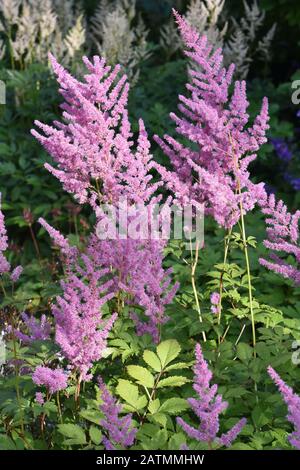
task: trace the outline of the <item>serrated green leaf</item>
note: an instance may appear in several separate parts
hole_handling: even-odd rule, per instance
[[[154,386],[154,378],[152,374],[147,369],[140,366],[132,365],[131,365],[127,367],[128,374],[136,380],[139,384],[144,386],[148,388],[153,388]]]
[[[152,400],[149,402],[148,409],[151,414],[152,414],[156,413],[160,407],[160,400],[158,399],[154,399],[156,400]]]
[[[157,346],[157,354],[160,360],[162,367],[163,368],[164,368],[180,354],[181,348],[179,344],[176,340],[173,339],[164,341]]]
[[[237,346],[237,355],[239,359],[243,362],[249,362],[253,356],[253,349],[246,343],[239,343]]]
[[[84,418],[84,419],[88,421],[99,425],[101,420],[102,418],[103,420],[103,415],[99,410],[95,410],[85,409],[80,411],[80,416]]]
[[[152,415],[151,416],[151,420],[160,424],[161,426],[166,427],[167,421],[167,416],[165,414],[158,412]]]
[[[189,408],[189,404],[188,403],[185,399],[173,397],[175,398],[172,398],[168,399],[160,406],[159,411],[160,412],[168,413],[172,415],[172,414],[176,414],[181,412]]]
[[[190,367],[193,364],[191,363],[178,362],[178,363],[171,364],[171,365],[165,368],[165,371],[178,370],[182,369],[186,369]]]
[[[67,424],[62,424],[58,425],[58,429],[59,431],[63,436],[69,438],[64,442],[67,444],[78,444],[78,445],[87,443],[86,442],[86,438],[85,433],[81,427],[77,425],[69,423]]]
[[[143,358],[145,362],[157,372],[160,372],[162,368],[161,365],[160,359],[159,358],[153,351],[145,350],[143,354]]]
[[[181,386],[191,381],[185,377],[181,376],[172,376],[161,380],[160,380],[157,386],[157,388],[161,388],[169,386],[175,387],[176,386]]]
[[[89,434],[91,439],[94,444],[100,444],[102,440],[102,433],[100,429],[95,426],[91,426],[89,430]]]
[[[119,396],[126,402],[133,406],[135,406],[137,402],[139,396],[138,387],[130,382],[130,381],[122,379],[120,379],[116,388],[116,391]]]

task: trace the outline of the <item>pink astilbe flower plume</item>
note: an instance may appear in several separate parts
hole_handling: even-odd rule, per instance
[[[163,269],[163,244],[155,240],[146,240],[142,242],[139,240],[126,239],[122,240],[98,240],[96,236],[92,236],[88,248],[88,254],[100,266],[106,267],[113,270],[114,278],[112,288],[115,292],[122,291],[127,295],[126,304],[137,304],[144,309],[145,320],[140,319],[136,313],[132,313],[131,317],[136,324],[138,336],[146,333],[150,334],[155,342],[159,343],[159,334],[160,326],[166,323],[168,318],[165,314],[165,306],[171,302],[178,288],[178,282],[171,286],[171,269]]]
[[[1,210],[1,192],[0,195],[0,276],[6,273],[11,273],[10,274],[10,278],[13,283],[17,282],[23,270],[22,266],[18,266],[11,271],[11,266],[4,255],[3,252],[7,250],[8,246],[8,239],[6,230],[5,225],[4,216]]]
[[[71,262],[75,260],[78,255],[78,249],[70,245],[68,241],[59,231],[55,229],[46,222],[43,218],[39,218],[38,221],[47,232],[52,239],[55,246],[59,248],[61,252],[64,257],[64,260],[68,266]]]
[[[283,399],[287,405],[289,414],[288,413],[287,419],[293,424],[295,429],[293,433],[288,438],[291,445],[300,450],[300,397],[293,392],[292,388],[287,385],[280,377],[274,369],[269,365],[268,370],[269,375],[277,386],[281,394]]]
[[[267,232],[267,238],[263,243],[269,251],[269,259],[261,258],[260,263],[270,270],[292,280],[295,284],[300,285],[300,249],[299,226],[300,211],[298,210],[293,214],[289,213],[285,204],[281,201],[276,201],[275,197],[272,193],[270,196],[266,196],[260,203],[262,211],[266,216]],[[294,257],[295,263],[291,264],[287,263],[284,258],[287,254]]]
[[[46,163],[45,167],[61,181],[65,190],[73,194],[80,203],[89,202],[95,207],[95,196],[102,202],[113,203],[122,196],[133,202],[144,202],[149,199],[161,183],[148,184],[152,178],[149,172],[153,166],[147,134],[142,119],[139,123],[139,133],[137,149],[133,150],[133,145],[131,127],[128,119],[127,104],[129,86],[125,74],[119,78],[120,66],[112,67],[105,65],[105,60],[96,55],[91,62],[85,56],[83,60],[88,72],[84,77],[84,81],[80,82],[73,77],[50,54],[50,59],[60,87],[60,91],[65,101],[62,105],[64,122],[54,122],[52,127],[35,120],[36,126],[40,128],[42,133],[32,130],[32,134],[37,138],[57,163],[57,168]],[[97,187],[93,182],[97,181]]]
[[[51,329],[51,325],[44,314],[42,315],[40,320],[39,320],[32,316],[30,316],[23,312],[21,315],[24,324],[28,331],[28,335],[20,331],[15,330],[16,337],[26,344],[31,343],[34,341],[39,341],[46,340],[50,338]]]
[[[134,204],[141,204],[150,208],[161,199],[155,194],[162,182],[154,183],[151,171],[154,165],[148,138],[143,121],[139,120],[139,131],[136,145],[134,144],[126,106],[129,86],[125,75],[119,77],[120,67],[111,68],[105,65],[105,60],[95,56],[92,61],[83,58],[87,71],[83,82],[78,81],[50,56],[53,68],[60,86],[60,92],[65,100],[62,106],[64,122],[55,122],[50,127],[37,121],[36,125],[41,129],[41,134],[35,130],[31,131],[53,158],[56,167],[46,166],[62,183],[64,188],[73,194],[80,203],[88,202],[95,211],[98,226],[107,222],[103,205],[108,203],[116,206],[122,201],[126,201],[130,208]],[[142,320],[133,312],[132,317],[136,323],[138,334],[151,333],[156,343],[159,338],[159,327],[168,320],[164,313],[164,307],[173,298],[177,286],[169,287],[171,279],[169,270],[163,271],[163,244],[161,240],[146,240],[129,236],[124,240],[117,235],[114,239],[99,240],[95,235],[87,244],[89,253],[98,263],[98,267],[111,270],[115,277],[114,284],[110,290],[116,292],[123,289],[132,300],[144,309],[146,322]],[[40,222],[66,257],[67,263],[73,252],[66,239],[41,218]],[[134,216],[130,216],[129,221],[134,222]],[[119,212],[117,212],[117,224],[119,221]]]
[[[82,380],[88,380],[92,377],[88,372],[94,362],[100,359],[106,347],[107,342],[107,338],[117,316],[116,313],[104,319],[102,315],[102,308],[105,303],[113,297],[114,293],[105,293],[110,286],[112,281],[102,281],[108,271],[96,267],[91,259],[87,256],[83,254],[67,275],[66,279],[61,281],[61,286],[63,290],[63,294],[57,297],[52,309],[56,324],[55,329],[55,338],[71,368],[78,371]]]
[[[101,393],[102,404],[99,406],[104,416],[100,423],[106,434],[102,440],[106,450],[115,450],[116,446],[125,449],[132,446],[137,432],[137,429],[133,427],[131,414],[124,415],[123,417],[118,417],[122,410],[122,407],[111,394],[101,378],[99,380],[99,386]]]
[[[226,433],[221,435],[221,438],[217,437],[219,429],[219,415],[227,408],[228,403],[224,401],[221,395],[217,393],[218,387],[216,384],[210,385],[212,374],[203,356],[200,344],[197,344],[195,352],[196,358],[196,363],[194,369],[195,374],[193,387],[199,398],[189,398],[188,401],[200,421],[200,425],[197,429],[188,424],[180,417],[177,418],[177,422],[187,434],[191,438],[201,442],[206,442],[210,445],[214,444],[229,447],[246,423],[246,419],[243,418]]]
[[[32,376],[32,379],[34,383],[40,386],[45,386],[49,392],[52,394],[64,389],[67,388],[68,374],[60,368],[54,369],[49,368],[44,366],[38,366],[35,370]]]
[[[265,133],[268,128],[268,107],[267,98],[263,100],[261,111],[250,128],[248,124],[249,118],[247,111],[248,105],[245,82],[235,82],[233,94],[230,98],[229,89],[232,82],[233,64],[227,69],[222,66],[223,58],[221,48],[214,51],[205,36],[200,36],[175,10],[174,12],[182,37],[187,48],[186,55],[196,64],[195,70],[190,70],[191,82],[186,86],[189,93],[188,97],[180,95],[178,108],[181,114],[170,113],[171,118],[176,124],[176,130],[179,135],[191,142],[191,146],[184,145],[168,135],[162,138],[155,136],[157,142],[168,157],[173,167],[173,171],[168,171],[159,164],[155,165],[162,178],[179,203],[204,203],[207,213],[212,215],[219,224],[226,227],[231,227],[239,220],[241,203],[245,212],[250,211],[264,193],[263,185],[250,183],[248,166],[256,157],[256,153],[266,140]]]
[[[4,216],[1,210],[1,192],[0,195],[0,274],[4,273],[9,272],[10,268],[10,265],[3,254],[3,252],[7,250],[8,246],[8,239],[4,221]]]

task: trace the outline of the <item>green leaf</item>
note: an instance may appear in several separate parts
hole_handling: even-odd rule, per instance
[[[164,414],[159,412],[152,415],[151,416],[151,420],[160,424],[161,426],[166,427],[167,423],[167,416]]]
[[[161,380],[160,380],[157,386],[157,388],[161,388],[169,386],[175,387],[176,386],[181,386],[191,381],[185,377],[181,376],[172,376]]]
[[[135,407],[136,404],[139,396],[138,387],[129,381],[122,379],[120,379],[116,388],[116,391],[121,398],[126,402]]]
[[[190,368],[190,366],[194,363],[189,363],[180,362],[172,364],[171,365],[165,368],[165,371],[177,370],[181,369],[185,369]]]
[[[144,368],[140,366],[132,365],[127,367],[128,374],[136,380],[137,380],[139,384],[144,386],[148,388],[153,388],[154,386],[154,378],[152,374],[145,368]]]
[[[181,348],[179,344],[176,340],[173,339],[164,341],[157,346],[157,354],[160,360],[162,367],[163,368],[164,368],[180,354]]]
[[[145,362],[157,372],[160,372],[161,370],[161,363],[159,358],[153,351],[145,350],[143,354],[143,358]]]
[[[175,433],[177,434],[173,434],[169,440],[168,445],[169,450],[179,450],[181,446],[184,442],[185,445],[186,441],[186,437],[184,433]]]
[[[160,407],[160,400],[158,399],[154,399],[156,400],[152,400],[149,402],[148,409],[151,414],[152,414],[156,413]]]
[[[139,390],[137,386],[126,380],[120,379],[117,386],[116,391],[121,398],[127,403],[123,406],[125,411],[133,412],[141,410],[147,406],[148,400],[145,395],[139,395]]]
[[[0,450],[16,450],[16,447],[12,439],[7,436],[3,434],[1,434],[0,437]]]
[[[84,419],[88,421],[99,425],[101,420],[102,418],[103,420],[103,414],[98,410],[85,409],[80,411],[80,416],[84,418]]]
[[[78,444],[76,445],[85,444],[86,442],[86,438],[84,430],[79,426],[74,424],[68,423],[70,424],[62,424],[58,425],[58,429],[60,433],[64,436],[68,438],[68,439],[63,442],[66,444]]]
[[[95,426],[92,425],[89,430],[90,437],[91,439],[94,444],[100,444],[102,440],[102,433],[100,429]]]
[[[237,346],[237,355],[239,359],[243,362],[249,362],[253,356],[253,350],[248,344],[244,343],[239,343]]]
[[[171,398],[166,400],[159,408],[159,412],[163,412],[171,414],[176,414],[181,412],[189,408],[189,405],[185,399],[174,397],[176,398]]]

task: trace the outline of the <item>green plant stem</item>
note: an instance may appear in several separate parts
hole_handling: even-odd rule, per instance
[[[199,256],[199,243],[197,240],[196,244],[195,257],[193,261],[191,242],[190,244],[190,248],[192,261],[191,270],[191,282],[197,309],[200,323],[204,322],[203,321],[201,311],[196,285],[195,278],[195,274],[198,262]],[[202,336],[205,343],[206,341],[206,336],[205,331],[202,331]]]
[[[221,322],[222,308],[222,304],[223,284],[223,278],[225,271],[225,265],[227,262],[228,255],[230,243],[230,237],[232,232],[232,228],[231,227],[226,238],[225,236],[224,245],[225,245],[224,252],[223,265],[223,269],[221,273],[220,274],[219,295],[218,314],[218,324],[219,326]],[[218,343],[220,344],[221,340],[221,336],[218,332]]]
[[[77,381],[75,393],[74,397],[75,399],[76,407],[79,408],[79,402],[80,390],[82,378],[82,375],[80,374]]]
[[[41,259],[39,247],[33,230],[32,228],[32,224],[29,224],[29,228],[31,236],[35,249],[40,265],[41,265]]]
[[[7,294],[3,283],[2,280],[0,281],[2,290],[5,298],[6,296],[7,298]]]
[[[254,356],[256,357],[256,349],[255,351],[256,343],[256,339],[255,320],[253,306],[252,290],[251,277],[250,265],[248,251],[246,234],[245,227],[242,201],[240,200],[241,222],[242,233],[242,237],[244,248],[246,267],[248,282],[249,301],[251,318],[252,330],[252,336],[254,352]],[[242,193],[239,190],[240,194]]]
[[[20,417],[21,431],[23,437],[24,435],[24,425],[23,412],[21,403],[21,399],[19,383],[19,372],[18,359],[16,347],[16,343],[15,330],[14,322],[12,319],[12,325],[13,345],[13,353],[15,364],[15,386],[17,398],[20,413]]]
[[[155,381],[151,394],[150,395],[148,391],[145,387],[145,390],[149,399],[149,403],[155,399],[155,395],[157,387],[158,384],[164,371],[163,368],[159,373]],[[147,414],[147,410],[146,410],[143,415],[140,422],[140,425],[142,425],[145,419]]]
[[[73,219],[75,231],[76,238],[77,240],[78,245],[80,241],[79,236],[78,226],[77,219],[77,215],[74,215]]]
[[[61,408],[59,394],[59,390],[57,393],[57,403],[58,411],[60,419],[61,424],[63,424],[63,420]]]
[[[244,249],[247,275],[248,281],[248,290],[250,310],[251,317],[252,333],[252,337],[254,353],[254,357],[256,357],[256,337],[255,322],[253,306],[252,290],[250,265],[248,251],[247,240],[245,226],[243,206],[242,197],[241,184],[239,179],[237,176],[237,192],[239,196],[240,219],[241,223],[241,232]],[[239,169],[238,160],[235,154],[235,151],[232,140],[231,135],[229,135],[230,141],[232,146],[233,154],[233,159],[236,169],[238,175]]]

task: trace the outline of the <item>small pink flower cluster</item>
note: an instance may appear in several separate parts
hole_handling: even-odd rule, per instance
[[[68,375],[66,372],[59,368],[55,369],[52,369],[48,367],[42,366],[38,366],[35,370],[32,376],[33,382],[40,386],[44,386],[47,388],[48,392],[52,394],[64,389],[67,387]]]
[[[0,275],[10,272],[11,268],[10,264],[7,260],[3,253],[3,252],[7,250],[8,246],[8,239],[3,214],[1,210],[1,192],[0,194]],[[10,278],[13,283],[17,282],[23,270],[22,266],[18,266],[10,273]]]
[[[277,386],[288,408],[289,413],[287,417],[289,421],[293,424],[295,429],[293,433],[289,436],[289,440],[292,446],[300,450],[300,397],[294,393],[292,389],[284,382],[273,368],[269,366],[268,368],[268,372],[270,376]]]
[[[115,398],[111,394],[101,378],[99,380],[99,386],[101,393],[101,398],[102,402],[100,408],[104,416],[100,423],[102,427],[106,432],[106,436],[102,437],[102,442],[104,445],[106,450],[116,450],[116,445],[122,446],[122,448],[128,448],[132,446],[137,432],[132,423],[132,415],[129,414],[119,417],[123,407],[117,403]]]
[[[200,344],[197,344],[195,352],[196,358],[196,363],[194,369],[195,374],[193,387],[198,396],[198,399],[193,398],[189,398],[188,401],[200,421],[200,427],[197,429],[188,424],[180,417],[177,418],[177,422],[187,434],[191,438],[201,442],[207,442],[210,446],[213,444],[229,447],[236,438],[246,423],[246,419],[244,417],[237,423],[226,433],[221,435],[221,437],[216,437],[219,430],[219,415],[227,408],[228,403],[223,400],[221,395],[217,394],[218,386],[215,384],[211,386],[210,382],[212,378],[212,373],[209,369],[206,361],[203,356]]]
[[[267,238],[263,243],[269,251],[269,260],[261,258],[260,263],[267,268],[293,281],[300,286],[300,247],[299,226],[300,210],[296,211],[293,215],[289,213],[285,204],[282,201],[276,202],[274,195],[270,195],[261,202],[262,212],[267,216],[266,220],[267,228]],[[282,258],[283,254],[293,256],[295,261],[293,265],[288,263]]]
[[[21,315],[24,325],[27,327],[29,334],[26,334],[18,330],[15,330],[16,337],[26,344],[30,343],[34,341],[39,341],[46,340],[50,338],[51,329],[51,325],[44,314],[42,315],[40,320],[37,320],[35,317],[27,315],[24,311]]]

